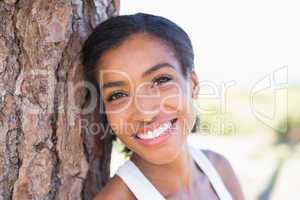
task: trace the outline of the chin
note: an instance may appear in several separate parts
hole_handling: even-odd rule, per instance
[[[176,160],[182,151],[183,147],[185,143],[186,139],[182,136],[183,137],[175,137],[171,139],[170,139],[169,143],[164,146],[160,148],[155,149],[155,150],[143,152],[143,153],[139,155],[141,158],[148,162],[152,164],[158,165],[162,165],[166,164],[171,163]]]

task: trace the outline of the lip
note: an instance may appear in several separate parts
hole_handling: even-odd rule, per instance
[[[150,124],[151,125],[144,126],[141,128],[137,130],[136,134],[133,135],[137,135],[139,133],[144,133],[149,131],[153,131],[154,130],[163,124],[163,123],[177,119],[176,117],[169,117],[167,118],[163,118],[156,120],[154,120],[156,121]]]
[[[176,119],[172,124],[172,126],[161,135],[155,138],[149,139],[141,139],[136,136],[136,134],[134,138],[138,141],[137,142],[140,144],[146,147],[151,147],[163,144],[163,143],[167,142],[167,140],[171,137],[173,132],[174,132],[174,128],[176,125],[178,119],[176,118],[171,118],[167,121],[171,121],[175,119]],[[165,120],[162,122],[166,122],[166,120]]]

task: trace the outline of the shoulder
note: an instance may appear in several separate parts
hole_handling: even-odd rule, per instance
[[[116,200],[120,199],[129,200],[134,200],[136,199],[134,196],[123,181],[121,179],[119,176],[116,175],[112,177],[108,182],[94,198],[93,200]]]
[[[238,179],[229,161],[222,155],[216,152],[209,150],[202,150],[202,151],[214,166],[221,177],[226,187],[233,197],[233,199],[242,200],[244,199],[242,190]]]

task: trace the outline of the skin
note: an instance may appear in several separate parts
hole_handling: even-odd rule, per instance
[[[193,70],[185,77],[182,72],[182,68],[172,49],[159,39],[144,33],[139,33],[130,37],[120,45],[106,52],[98,62],[99,69],[98,74],[98,81],[101,86],[101,93],[108,122],[117,136],[133,153],[131,159],[166,199],[218,199],[206,176],[193,161],[187,150],[187,137],[195,123],[195,115],[192,102],[196,97],[199,82],[196,74]],[[146,147],[140,144],[134,136],[137,133],[143,131],[144,126],[154,125],[159,122],[168,120],[177,119],[170,138],[164,143],[156,146]],[[222,156],[211,151],[203,151],[216,168],[234,199],[243,199],[242,192],[238,181],[228,161]],[[118,176],[114,176],[93,200],[118,199],[136,199],[124,183]],[[115,81],[119,84],[111,84]]]

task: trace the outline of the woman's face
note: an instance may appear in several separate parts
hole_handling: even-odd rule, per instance
[[[186,77],[182,74],[182,69],[179,62],[175,56],[173,50],[167,46],[160,40],[145,34],[136,34],[123,42],[120,46],[108,51],[99,60],[98,65],[100,70],[96,76],[100,85],[101,95],[104,102],[105,111],[109,124],[117,136],[126,146],[143,159],[154,164],[164,164],[173,161],[179,153],[186,142],[186,138],[193,126],[195,119],[194,109],[192,109],[192,96],[198,82],[196,74],[193,72]]]

